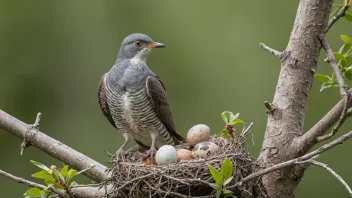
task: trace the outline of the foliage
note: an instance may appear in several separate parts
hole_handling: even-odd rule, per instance
[[[340,47],[339,51],[335,52],[334,53],[335,58],[341,71],[343,77],[348,80],[352,80],[352,67],[351,63],[352,59],[352,40],[346,35],[340,35],[341,40],[343,41],[343,45]],[[338,84],[336,79],[336,75],[332,72],[331,78],[329,75],[317,74],[314,76],[322,82],[321,88],[320,91],[322,91],[328,88],[333,87],[338,87]],[[333,7],[332,11],[330,15],[330,19],[337,15],[340,10],[347,4],[346,0],[345,0],[343,4],[334,4]],[[350,6],[344,16],[346,20],[352,22],[352,9]]]
[[[223,163],[221,169],[221,171],[219,171],[215,168],[209,164],[207,164],[209,168],[209,170],[215,182],[210,184],[217,192],[216,193],[216,198],[218,198],[222,196],[227,196],[236,197],[232,195],[234,193],[231,191],[226,189],[226,185],[228,185],[231,181],[233,178],[233,168],[232,161],[228,158],[226,158]]]
[[[79,172],[77,170],[73,169],[69,169],[68,165],[67,165],[62,168],[58,170],[57,170],[55,165],[53,165],[49,168],[45,165],[41,163],[31,160],[31,163],[43,170],[39,172],[32,174],[32,177],[43,179],[46,185],[45,189],[41,190],[37,188],[32,188],[28,190],[24,193],[24,196],[32,198],[38,198],[36,197],[44,198],[49,197],[50,194],[53,193],[53,189],[58,189],[63,190],[67,192],[72,186],[79,185],[74,181],[72,180],[74,176],[78,175],[92,168],[92,167],[83,170]]]
[[[222,113],[221,116],[225,124],[225,126],[223,130],[217,134],[218,137],[222,136],[227,139],[229,139],[232,137],[229,135],[235,131],[235,126],[240,124],[244,124],[244,121],[238,118],[239,117],[239,113],[235,114],[233,114],[233,112],[226,111]]]

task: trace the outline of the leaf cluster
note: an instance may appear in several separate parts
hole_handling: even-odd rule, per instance
[[[238,118],[239,117],[239,113],[235,114],[234,113],[229,111],[226,111],[222,113],[221,116],[225,124],[225,126],[223,130],[217,134],[217,137],[223,136],[225,138],[229,140],[231,138],[229,134],[229,126],[232,129],[234,129],[236,125],[243,124],[245,124],[244,121]]]
[[[209,164],[207,164],[209,168],[209,170],[215,182],[210,184],[212,188],[213,188],[217,191],[216,194],[216,198],[227,196],[235,197],[232,191],[226,189],[226,186],[232,181],[233,177],[233,166],[232,161],[228,158],[226,158],[223,163],[221,169],[221,171],[219,171],[215,168]]]
[[[341,35],[340,37],[344,44],[340,47],[339,51],[335,52],[334,53],[335,58],[338,63],[339,68],[341,71],[343,77],[348,80],[352,80],[352,67],[351,63],[352,59],[352,40],[346,35]],[[322,91],[328,88],[333,87],[338,87],[338,85],[335,73],[332,73],[331,78],[329,75],[317,74],[314,76],[322,82],[321,88],[320,91]]]
[[[23,194],[27,198],[45,198],[49,197],[49,195],[53,193],[53,189],[58,189],[62,190],[67,191],[73,186],[78,185],[75,181],[72,180],[74,176],[78,175],[90,169],[91,169],[91,167],[78,172],[77,170],[73,169],[69,169],[68,165],[67,165],[62,168],[58,170],[56,168],[54,165],[50,168],[43,164],[32,160],[31,159],[31,163],[43,170],[40,171],[31,175],[32,177],[44,180],[46,186],[47,187],[42,190],[38,188],[32,188],[28,190]]]

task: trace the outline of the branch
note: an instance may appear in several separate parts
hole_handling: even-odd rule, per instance
[[[322,46],[324,49],[327,55],[328,59],[327,61],[328,61],[332,68],[334,73],[335,73],[341,96],[348,94],[347,93],[347,87],[342,76],[341,71],[338,66],[331,48],[330,47],[324,35],[319,37],[321,38],[320,39]]]
[[[296,149],[300,151],[301,154],[305,153],[311,149],[317,142],[318,144],[317,138],[325,133],[339,120],[345,106],[345,98],[343,98],[325,115],[310,129],[303,136],[299,137],[294,141],[294,145],[296,145]],[[352,116],[352,108],[350,108],[347,113],[346,117]],[[352,106],[352,101],[350,101],[348,105],[349,107]],[[352,92],[352,88],[351,90],[348,92]]]
[[[325,140],[329,139],[336,134],[339,129],[345,121],[347,119],[348,115],[347,113],[348,109],[348,105],[351,99],[350,94],[349,92],[344,98],[345,102],[344,107],[341,114],[340,119],[339,119],[337,124],[333,127],[332,132],[328,134],[323,136],[317,137],[317,141],[320,142],[324,141]]]
[[[314,160],[310,161],[310,163],[316,166],[317,166],[321,167],[325,169],[330,173],[343,184],[344,187],[346,188],[350,195],[352,195],[352,191],[348,184],[344,181],[342,177],[335,172],[325,164]]]
[[[276,56],[279,56],[277,57],[281,58],[282,53],[271,48],[267,46],[263,43],[260,43],[260,47],[265,50]]]
[[[297,158],[281,163],[277,164],[265,169],[256,172],[251,174],[244,178],[239,182],[234,185],[229,187],[230,188],[234,188],[240,186],[253,180],[254,179],[262,176],[272,172],[278,170],[291,166],[299,164],[301,164],[302,161],[309,160],[322,153],[332,148],[337,145],[338,145],[351,138],[352,136],[352,130],[344,135],[327,144],[326,144],[315,150],[309,153]]]
[[[328,32],[330,28],[334,25],[334,23],[342,17],[345,16],[345,12],[347,11],[350,6],[349,5],[351,0],[346,0],[346,3],[345,4],[333,18],[329,21],[328,26],[326,32]]]
[[[85,175],[89,178],[97,182],[100,182],[106,178],[106,172],[107,168],[101,164],[86,156],[79,152],[56,140],[39,131],[29,128],[32,127],[15,118],[0,109],[0,129],[3,129],[23,140],[25,139],[26,135],[32,137],[30,141],[31,144],[55,158],[69,165],[78,170],[82,170],[90,167],[94,164],[93,168],[83,173]]]
[[[30,187],[33,187],[38,188],[42,190],[46,188],[46,186],[30,181],[23,178],[17,177],[8,173],[4,171],[0,170],[0,175],[4,176],[17,182],[20,183],[24,184]],[[62,197],[69,198],[69,196],[63,191],[58,189],[52,188],[51,188],[54,192],[62,196]]]

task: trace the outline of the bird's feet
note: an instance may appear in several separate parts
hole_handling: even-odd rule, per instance
[[[155,155],[157,151],[156,148],[152,146],[146,153],[146,156],[143,158],[145,159],[149,157],[150,159],[150,165],[153,165]]]
[[[115,162],[123,161],[124,159],[123,152],[125,151],[121,148],[114,154],[112,154],[106,150],[105,149],[106,154],[112,158],[112,160],[117,161]]]

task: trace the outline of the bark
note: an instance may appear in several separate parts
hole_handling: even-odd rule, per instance
[[[321,46],[319,36],[323,34],[327,28],[329,15],[333,1],[331,0],[301,0],[297,12],[295,22],[293,27],[288,45],[284,53],[280,56],[281,62],[281,69],[272,106],[275,109],[269,115],[264,140],[258,162],[262,168],[267,168],[279,163],[298,157],[299,153],[295,147],[294,140],[302,135],[309,93],[314,79],[314,75]],[[296,166],[284,169],[268,174],[263,177],[263,182],[271,197],[294,197],[295,190],[300,180],[303,175],[304,169]]]

